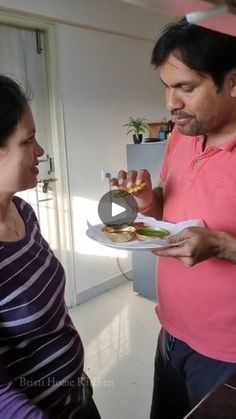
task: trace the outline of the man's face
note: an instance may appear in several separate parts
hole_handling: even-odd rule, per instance
[[[220,91],[217,91],[217,87],[210,75],[198,73],[188,67],[173,55],[171,53],[160,69],[160,76],[162,81],[166,87],[166,101],[167,107],[173,116],[179,130],[182,134],[191,136],[204,134],[207,135],[223,132],[227,126],[235,120],[235,105],[233,106],[234,101],[231,95],[231,90],[228,76],[226,75],[225,81]]]

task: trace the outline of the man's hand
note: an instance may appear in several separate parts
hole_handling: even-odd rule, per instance
[[[183,262],[187,266],[192,266],[205,260],[218,255],[220,244],[220,232],[215,231],[200,227],[189,227],[174,235],[170,235],[167,239],[170,244],[175,244],[177,245],[166,249],[158,249],[152,252],[156,255],[161,256],[174,257],[179,260]]]
[[[129,188],[135,186],[139,186],[142,184],[146,185],[141,190],[133,193],[137,202],[139,210],[140,211],[145,208],[151,205],[153,197],[152,189],[152,185],[151,181],[150,174],[146,169],[141,169],[136,171],[135,170],[131,170],[127,172],[123,170],[119,171],[117,178],[113,178],[110,182],[111,186],[115,186],[121,189],[127,190]]]

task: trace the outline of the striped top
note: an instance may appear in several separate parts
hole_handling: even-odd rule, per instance
[[[26,234],[24,238],[15,242],[0,242],[0,419],[24,419],[61,418],[69,416],[65,406],[74,401],[80,405],[82,392],[80,379],[83,369],[83,347],[79,336],[68,314],[64,299],[65,278],[64,269],[42,236],[36,216],[31,206],[19,197],[13,199],[25,223],[26,229]]]

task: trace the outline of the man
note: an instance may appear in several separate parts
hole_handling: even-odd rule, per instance
[[[175,120],[175,126],[165,154],[160,174],[161,182],[158,188],[152,189],[150,175],[146,170],[119,172],[118,179],[113,179],[112,184],[124,189],[134,184],[146,183],[146,188],[136,195],[139,211],[165,221],[177,222],[189,219],[202,219],[205,223],[206,228],[197,227],[188,228],[177,234],[169,237],[169,241],[177,245],[168,249],[157,250],[155,254],[159,256],[157,279],[158,304],[156,310],[163,328],[159,337],[156,359],[151,419],[180,419],[213,388],[224,381],[236,368],[236,147],[236,38],[193,25],[183,19],[166,28],[154,48],[152,56],[152,64],[160,69],[160,77],[166,88],[166,100],[167,106]]]

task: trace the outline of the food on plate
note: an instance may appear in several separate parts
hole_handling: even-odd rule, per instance
[[[139,185],[134,185],[131,187],[127,188],[123,190],[119,190],[118,192],[113,195],[117,198],[125,196],[127,193],[132,194],[140,191],[144,189],[146,185],[146,183],[144,182]]]
[[[134,230],[137,230],[145,226],[145,223],[143,222],[134,222],[130,225],[136,229]]]
[[[145,226],[141,228],[136,230],[136,235],[137,239],[142,240],[148,240],[156,238],[164,238],[170,234],[170,233],[168,230],[156,227]]]
[[[102,230],[110,240],[117,243],[121,243],[133,240],[133,239],[137,239],[142,241],[146,240],[150,240],[156,238],[164,238],[171,233],[167,230],[162,228],[148,226],[143,222],[135,222],[130,225],[126,226],[117,225],[107,226],[103,226],[101,230]]]
[[[114,232],[116,230],[120,230],[126,227],[130,226],[135,228],[135,230],[139,229],[145,226],[145,223],[143,222],[134,222],[132,223],[126,224],[120,225],[122,224],[117,224],[107,225],[103,227],[102,226],[102,231],[105,232]]]
[[[132,240],[135,236],[135,232],[136,232],[135,228],[131,226],[127,226],[122,228],[113,227],[109,226],[106,226],[102,228],[102,230],[110,240],[117,243],[121,243],[126,242]]]

